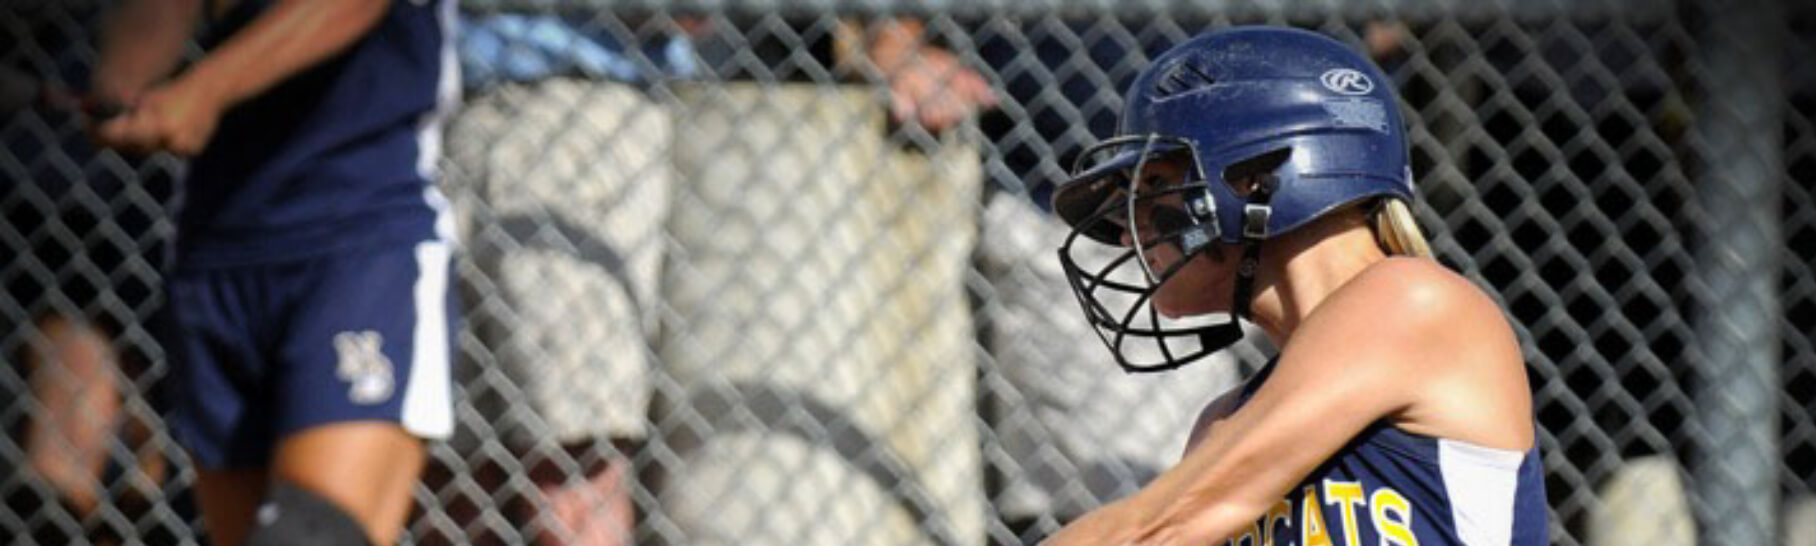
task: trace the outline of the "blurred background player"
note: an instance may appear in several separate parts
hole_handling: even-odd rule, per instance
[[[1075,228],[1061,246],[1061,259],[1087,317],[1123,369],[1134,372],[1168,372],[1244,338],[1238,319],[1250,319],[1281,347],[1279,356],[1242,386],[1206,405],[1182,461],[1134,494],[1071,523],[1049,542],[1056,545],[1256,543],[1547,544],[1548,518],[1530,394],[1519,342],[1498,305],[1481,289],[1435,262],[1408,209],[1413,197],[1403,128],[1390,79],[1353,49],[1320,34],[1282,27],[1239,27],[1201,35],[1156,58],[1134,81],[1115,138],[1098,145],[1076,176],[1056,189],[1053,208]],[[1123,246],[1121,254],[1105,260],[1077,248]]]
[[[91,92],[129,107],[124,114],[91,127],[96,141],[119,150],[193,155],[178,214],[176,264],[169,278],[160,340],[172,363],[169,424],[198,467],[197,494],[207,531],[216,544],[392,543],[399,536],[424,457],[422,438],[442,438],[452,431],[449,334],[455,321],[448,286],[453,225],[443,198],[430,186],[439,149],[437,122],[459,92],[452,48],[453,2],[259,1],[124,1],[106,29]],[[201,21],[204,55],[178,74],[169,76]]]

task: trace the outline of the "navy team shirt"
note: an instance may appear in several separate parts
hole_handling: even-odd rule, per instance
[[[1380,421],[1359,434],[1308,475],[1283,498],[1275,503],[1246,531],[1227,541],[1232,546],[1294,545],[1303,546],[1449,545],[1548,546],[1548,514],[1541,461],[1536,447],[1523,451],[1503,450],[1408,433]],[[1271,363],[1244,386],[1244,402],[1264,382],[1275,366]]]
[[[181,268],[189,269],[275,262],[383,243],[407,244],[436,238],[453,239],[445,200],[431,186],[439,145],[439,118],[458,99],[458,77],[451,36],[455,18],[453,0],[397,0],[369,33],[341,52],[225,112],[205,151],[192,161],[178,220],[178,260]],[[202,40],[204,48],[220,44],[268,8],[271,0],[242,0],[209,27]]]

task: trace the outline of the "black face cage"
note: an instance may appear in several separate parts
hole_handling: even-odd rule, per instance
[[[1121,179],[1120,191],[1108,191],[1092,214],[1077,220],[1058,252],[1063,271],[1090,324],[1123,369],[1130,374],[1173,370],[1234,344],[1244,336],[1238,319],[1247,313],[1269,210],[1267,203],[1274,188],[1269,176],[1251,192],[1244,213],[1243,253],[1237,269],[1232,312],[1222,322],[1165,319],[1151,302],[1160,287],[1200,256],[1214,249],[1221,233],[1217,208],[1194,142],[1182,138],[1150,135],[1111,138],[1084,151],[1074,168],[1075,176],[1089,171],[1094,159],[1141,145],[1134,169]],[[1141,191],[1148,163],[1156,152],[1185,154],[1190,167],[1181,183]],[[1101,239],[1113,240],[1125,230],[1130,230],[1126,249],[1112,256],[1097,256],[1098,245],[1078,245],[1083,235],[1095,233]],[[1163,245],[1176,245],[1182,257],[1161,271],[1152,270],[1145,253]],[[1156,225],[1152,237],[1143,234],[1135,219],[1138,209],[1153,207]],[[1168,210],[1155,202],[1175,194],[1181,197],[1186,211]],[[1181,220],[1161,223],[1162,215]],[[1129,264],[1135,264],[1141,274],[1135,275]],[[1102,248],[1117,248],[1105,242]]]

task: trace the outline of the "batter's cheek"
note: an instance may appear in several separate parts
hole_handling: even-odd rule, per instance
[[[1189,279],[1175,278],[1161,287],[1153,301],[1156,311],[1170,320],[1200,314],[1219,312],[1215,299],[1206,294],[1206,288],[1200,283],[1183,282]]]

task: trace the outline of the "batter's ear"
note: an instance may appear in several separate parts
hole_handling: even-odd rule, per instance
[[[1235,163],[1225,168],[1222,174],[1222,180],[1240,197],[1247,198],[1261,181],[1263,176],[1272,174],[1291,158],[1292,148],[1286,147],[1264,153]]]

